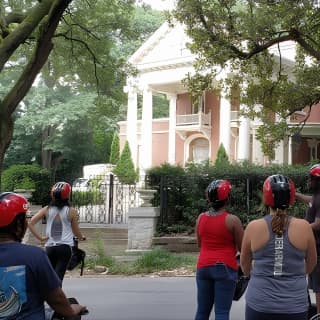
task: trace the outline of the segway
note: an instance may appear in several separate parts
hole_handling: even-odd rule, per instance
[[[45,316],[46,320],[81,320],[82,315],[85,315],[89,313],[90,312],[86,309],[79,315],[78,315],[71,317],[65,317],[57,313],[49,307],[46,307],[45,310]],[[68,298],[70,304],[79,304],[77,300],[74,298]]]

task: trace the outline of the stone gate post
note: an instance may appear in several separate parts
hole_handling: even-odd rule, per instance
[[[147,250],[151,249],[153,237],[156,229],[156,224],[161,210],[157,207],[152,207],[150,202],[157,190],[141,189],[136,190],[139,194],[143,202],[141,206],[136,208],[130,208],[128,214],[128,251],[132,251]]]

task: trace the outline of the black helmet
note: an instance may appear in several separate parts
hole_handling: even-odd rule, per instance
[[[263,199],[264,203],[274,209],[286,209],[294,202],[295,196],[295,187],[293,181],[285,176],[280,174],[276,174],[268,177],[265,181],[263,185]]]
[[[52,187],[51,191],[51,195],[52,199],[57,200],[68,200],[70,196],[71,191],[71,187],[69,183],[65,182],[58,182]]]
[[[206,190],[206,196],[208,200],[213,206],[213,207],[217,206],[221,206],[225,203],[229,196],[231,189],[231,185],[229,181],[225,180],[213,180],[208,186]]]

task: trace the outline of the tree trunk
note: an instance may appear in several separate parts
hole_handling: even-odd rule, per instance
[[[6,151],[10,144],[13,134],[13,121],[11,117],[12,116],[6,116],[2,114],[0,114],[0,161],[0,171],[3,165],[4,157]],[[1,170],[0,173],[0,191],[2,191],[1,176]],[[0,107],[1,109],[1,104]]]
[[[9,61],[11,56],[28,37],[32,34],[38,35],[33,54],[30,58],[19,78],[11,89],[0,102],[0,176],[1,174],[5,153],[11,142],[13,133],[13,124],[12,115],[18,106],[30,89],[36,77],[47,60],[53,48],[52,39],[58,26],[60,20],[64,12],[73,0],[42,0],[30,13],[28,17],[10,35],[3,39],[0,45],[0,72],[4,67],[6,62]],[[33,31],[38,27],[38,32]]]
[[[48,127],[42,131],[42,145],[41,149],[42,167],[46,169],[51,170],[52,156],[52,150],[45,150],[43,146],[43,145],[48,139],[50,135],[50,128]]]

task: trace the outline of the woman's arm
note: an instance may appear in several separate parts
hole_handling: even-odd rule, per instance
[[[244,231],[243,228],[241,221],[237,216],[231,214],[227,216],[227,225],[229,230],[231,230],[234,236],[236,246],[238,251],[239,251],[240,253],[242,244]]]
[[[35,227],[36,224],[45,217],[48,211],[48,207],[46,206],[38,211],[31,219],[28,223],[28,227],[31,232],[38,240],[43,241],[44,241],[48,240],[48,237],[44,236],[43,236],[40,234],[38,232]]]
[[[245,276],[250,276],[251,271],[252,267],[252,252],[251,248],[250,229],[250,222],[249,224],[244,232],[244,234],[242,242],[240,257],[240,262],[241,268]]]
[[[86,310],[86,307],[78,304],[70,304],[63,291],[60,287],[58,287],[50,292],[48,296],[46,298],[47,303],[49,304],[51,308],[59,314],[65,317],[73,317],[77,315],[78,315],[85,310]]]
[[[78,213],[76,209],[72,207],[70,209],[70,213],[71,225],[72,231],[74,235],[75,236],[80,240],[84,240],[86,239],[85,236],[83,236],[80,230],[78,218]]]
[[[306,228],[304,234],[307,240],[306,261],[305,263],[306,267],[306,274],[308,274],[312,272],[317,263],[317,255],[315,239],[311,226],[307,223],[305,224]]]
[[[201,246],[201,240],[199,232],[199,222],[201,217],[203,213],[201,213],[198,217],[196,222],[195,231],[197,238],[197,240],[198,248],[202,247]]]
[[[296,199],[301,201],[302,202],[306,204],[310,203],[312,200],[312,196],[310,195],[305,195],[301,193],[297,192],[295,194]]]

